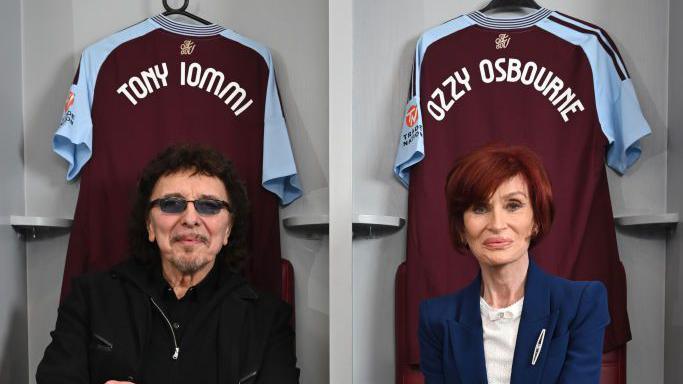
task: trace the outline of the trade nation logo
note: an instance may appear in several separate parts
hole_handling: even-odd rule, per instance
[[[408,110],[406,113],[405,122],[407,126],[411,128],[417,123],[418,117],[418,112],[417,107],[416,105],[412,105]]]
[[[70,109],[74,102],[75,96],[73,91],[70,91],[65,104],[64,111],[65,113]]]

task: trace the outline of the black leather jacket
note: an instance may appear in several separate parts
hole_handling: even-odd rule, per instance
[[[151,384],[138,382],[141,358],[153,311],[157,311],[152,288],[146,282],[147,268],[130,259],[107,272],[83,276],[75,280],[70,294],[60,306],[56,327],[51,334],[52,338],[38,367],[36,378],[38,384],[102,384],[109,380],[125,380],[141,384]],[[218,291],[208,304],[215,307],[210,316],[218,316],[220,339],[218,343],[218,382],[234,384],[283,384],[298,383],[298,372],[294,348],[294,335],[289,324],[291,315],[290,307],[279,299],[256,293],[240,275],[228,272],[223,274]],[[201,366],[202,356],[180,352],[184,367]],[[192,337],[192,328],[202,327],[203,319],[197,319],[186,331],[183,342]],[[169,356],[175,352],[168,350]],[[214,342],[200,340],[196,342]]]

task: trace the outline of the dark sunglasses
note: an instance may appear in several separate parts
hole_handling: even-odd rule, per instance
[[[205,215],[205,216],[218,214],[222,208],[226,208],[228,212],[233,212],[228,202],[220,200],[208,198],[202,198],[194,200],[187,200],[181,197],[162,197],[154,200],[150,202],[150,208],[158,205],[162,212],[172,214],[178,214],[183,212],[186,210],[188,203],[193,203],[195,210],[201,215]]]

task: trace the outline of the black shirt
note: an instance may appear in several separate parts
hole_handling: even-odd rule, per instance
[[[152,299],[152,310],[147,341],[145,345],[141,370],[142,381],[137,380],[135,384],[168,383],[216,383],[217,367],[217,341],[218,325],[215,316],[205,316],[215,309],[209,304],[219,286],[221,274],[221,268],[214,266],[207,276],[195,286],[191,287],[181,299],[176,298],[174,291],[163,277],[160,266],[150,269],[149,279],[154,295]],[[187,366],[184,358],[188,354],[193,354],[193,366]],[[176,343],[179,349],[175,360]]]

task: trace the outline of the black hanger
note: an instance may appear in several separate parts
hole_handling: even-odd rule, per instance
[[[540,9],[542,7],[533,0],[492,0],[483,8],[478,11],[480,12],[484,12],[495,9],[502,8],[523,7],[536,9]]]
[[[186,11],[189,4],[189,0],[184,0],[183,5],[179,8],[174,8],[170,7],[167,0],[163,0],[163,5],[166,10],[163,14],[165,16],[176,14],[182,15],[204,24],[208,25],[212,24],[212,23],[202,18],[191,13]]]

